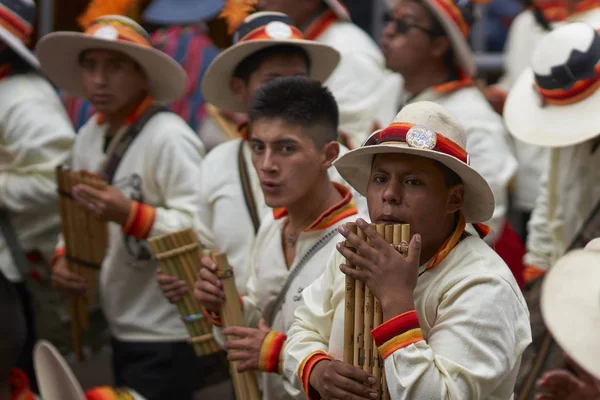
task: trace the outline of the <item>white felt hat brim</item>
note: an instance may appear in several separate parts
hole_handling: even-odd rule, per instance
[[[583,368],[596,378],[600,380],[600,341],[597,336],[600,331],[600,239],[594,239],[585,250],[575,250],[562,257],[546,276],[542,287],[541,308],[545,323],[556,341],[565,352]]]
[[[598,90],[589,97],[571,105],[563,105],[559,106],[548,104],[542,106],[542,100],[534,86],[535,82],[534,71],[528,67],[520,76],[507,97],[503,113],[508,128],[511,134],[521,141],[539,146],[552,147],[562,147],[569,146],[584,142],[600,134],[600,114],[598,110],[600,103],[600,90]]]
[[[227,49],[217,56],[210,65],[202,81],[202,90],[206,101],[221,109],[233,112],[246,113],[246,108],[244,104],[236,99],[230,87],[230,81],[237,66],[247,57],[265,48],[283,45],[290,45],[300,47],[306,51],[311,62],[309,78],[323,83],[336,68],[340,59],[340,55],[338,51],[326,45],[312,41],[290,39],[288,40],[256,40],[238,44]]]
[[[371,173],[372,160],[375,155],[389,153],[398,154],[399,158],[403,154],[409,154],[423,157],[438,161],[459,175],[464,185],[464,203],[461,209],[468,224],[488,221],[492,217],[495,206],[494,195],[491,188],[487,182],[481,175],[468,165],[453,157],[436,151],[409,147],[405,145],[384,142],[382,144],[358,148],[345,154],[336,161],[334,165],[342,177],[361,195],[366,196]]]
[[[81,386],[65,360],[51,343],[42,340],[37,343],[34,350],[34,363],[41,397],[45,400],[83,400],[86,398],[83,390]]]
[[[164,53],[156,49],[122,41],[108,40],[74,32],[55,32],[43,37],[36,47],[36,53],[40,62],[42,70],[51,81],[59,88],[80,97],[85,97],[81,76],[79,61],[80,54],[87,50],[110,50],[120,52],[134,60],[145,71],[149,84],[150,95],[159,103],[169,104],[183,95],[186,87],[187,75],[177,62]]]

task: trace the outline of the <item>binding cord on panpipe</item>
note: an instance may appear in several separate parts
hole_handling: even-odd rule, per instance
[[[376,381],[372,388],[378,393],[378,400],[389,400],[390,396],[385,377],[383,361],[379,354],[374,340],[370,332],[383,323],[383,314],[379,300],[375,298],[370,290],[362,281],[346,276],[345,308],[344,323],[344,349],[343,358],[344,362],[362,369],[375,377]],[[372,228],[389,243],[398,247],[401,254],[407,258],[410,239],[410,226],[406,224],[371,224]],[[358,228],[355,223],[347,223],[347,229],[369,243],[364,232]],[[346,265],[354,269],[349,260],[345,260]],[[350,243],[346,241],[346,246],[350,248]]]
[[[225,253],[213,253],[212,257],[217,267],[217,276],[222,282],[225,299],[221,312],[221,318],[223,323],[223,327],[238,326],[245,326],[244,318],[235,283],[233,270],[229,264]],[[256,374],[252,371],[247,371],[240,374],[237,370],[239,362],[234,361],[230,363],[230,372],[232,379],[237,400],[258,400],[262,398],[258,385]]]
[[[149,239],[148,241],[163,273],[174,277],[185,282],[188,290],[176,305],[190,337],[187,341],[193,345],[196,355],[200,357],[219,352],[220,348],[214,339],[212,332],[212,326],[208,320],[203,317],[201,305],[197,303],[193,295],[195,281],[201,265],[202,247],[198,240],[196,233],[191,229],[180,231]]]
[[[70,302],[71,330],[74,351],[79,361],[83,360],[83,354],[82,331],[87,330],[89,326],[88,309],[95,301],[95,293],[98,271],[104,258],[108,242],[107,224],[88,211],[78,206],[72,196],[72,189],[79,184],[83,184],[98,190],[105,190],[108,183],[98,176],[86,171],[74,172],[62,167],[57,167],[56,174],[63,236],[65,245],[67,265],[70,271],[84,278],[87,282],[92,291],[88,296],[80,297],[71,297]]]

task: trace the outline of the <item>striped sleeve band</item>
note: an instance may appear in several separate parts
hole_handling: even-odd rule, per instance
[[[281,370],[281,363],[280,365],[281,358],[287,337],[285,334],[272,330],[265,337],[261,345],[259,360],[259,370],[264,372],[280,374]]]
[[[332,360],[332,358],[326,353],[322,351],[316,351],[307,356],[300,365],[298,372],[301,383],[302,381],[303,388],[309,400],[318,400],[322,397],[310,386],[310,375],[312,371],[318,362],[325,360]]]
[[[378,327],[372,330],[371,334],[378,347],[378,351],[384,360],[396,351],[423,340],[423,338],[416,311],[412,310],[389,320]]]
[[[149,235],[155,220],[156,214],[156,209],[148,205],[132,200],[131,203],[129,216],[123,227],[123,233],[128,236],[134,237],[138,239],[146,239]]]

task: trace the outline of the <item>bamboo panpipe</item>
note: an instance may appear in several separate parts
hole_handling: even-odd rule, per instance
[[[225,253],[214,253],[212,257],[217,266],[217,276],[222,282],[225,299],[221,312],[221,316],[223,323],[223,327],[236,326],[244,326],[245,322],[241,306],[238,299],[238,294],[235,283],[233,270],[229,264]],[[251,371],[241,373],[236,370],[240,362],[230,362],[230,372],[233,382],[237,400],[258,400],[262,397],[258,385],[256,374]]]
[[[195,232],[191,229],[181,231],[159,236],[148,240],[153,252],[162,272],[185,282],[188,290],[176,306],[190,337],[188,341],[194,348],[196,355],[200,357],[218,352],[220,348],[214,339],[212,332],[212,326],[202,314],[202,307],[198,304],[193,295],[195,281],[201,265],[202,249]]]
[[[59,195],[59,203],[68,268],[74,273],[84,278],[92,289],[96,288],[98,270],[104,258],[108,242],[107,224],[88,211],[78,206],[72,197],[72,188],[82,183],[98,190],[105,190],[108,184],[99,177],[91,173],[84,171],[74,172],[59,166],[56,171],[56,178]],[[83,360],[83,345],[81,337],[82,330],[86,330],[89,324],[88,317],[88,308],[94,301],[94,291],[88,297],[74,297],[70,299],[71,331],[74,351],[79,361]]]
[[[346,286],[344,334],[344,362],[351,364],[371,374],[377,379],[373,388],[379,393],[378,400],[387,400],[391,398],[387,387],[383,361],[378,353],[376,345],[370,333],[373,328],[380,326],[383,322],[383,314],[381,305],[378,299],[374,297],[369,288],[365,287],[364,283],[346,276]],[[383,224],[371,224],[372,228],[387,242],[395,246],[399,245],[399,252],[406,257],[408,253],[408,245],[410,241],[410,226],[406,224],[387,225]],[[351,232],[355,233],[365,241],[366,237],[365,233],[357,228],[356,224],[351,223],[346,225]],[[346,264],[350,267],[355,267],[346,259]],[[348,240],[345,245],[349,247]]]

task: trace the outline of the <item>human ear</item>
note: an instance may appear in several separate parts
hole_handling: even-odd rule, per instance
[[[451,214],[455,213],[461,209],[464,203],[464,184],[460,183],[449,188],[448,192],[447,211],[450,215]]]
[[[339,156],[340,150],[339,143],[333,141],[325,144],[323,148],[322,153],[324,156],[323,164],[325,169],[329,169],[333,164],[333,163]]]
[[[232,77],[230,81],[230,88],[235,98],[240,102],[245,103],[247,91],[247,83],[242,79],[236,77]]]

